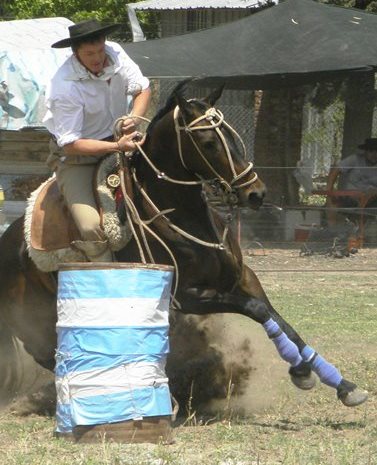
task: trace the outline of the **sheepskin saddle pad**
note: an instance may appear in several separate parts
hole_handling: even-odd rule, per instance
[[[70,262],[84,262],[88,260],[83,253],[72,245],[76,240],[82,240],[79,232],[68,209],[64,203],[54,175],[48,179],[31,194],[27,201],[24,224],[25,239],[29,256],[40,270],[46,272],[58,270],[59,263]],[[95,195],[103,229],[109,242],[110,249],[114,251],[122,249],[130,241],[132,234],[127,221],[123,225],[117,213],[117,205],[115,199],[115,193],[119,184],[119,177],[117,176],[120,166],[119,154],[115,153],[104,158],[99,164],[95,173],[94,186],[96,186]]]

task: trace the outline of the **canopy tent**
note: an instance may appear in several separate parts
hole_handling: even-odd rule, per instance
[[[66,37],[68,26],[74,23],[65,18],[43,18],[36,19],[8,21],[0,22],[0,129],[16,130],[26,127],[33,127],[42,125],[42,119],[45,112],[44,101],[44,95],[46,84],[60,65],[68,56],[70,49],[52,49],[51,44],[62,38]]]
[[[178,36],[125,44],[126,51],[140,66],[144,74],[152,78],[171,78],[180,79],[194,77],[199,78],[198,84],[209,85],[225,82],[228,88],[249,89],[261,89],[314,82],[336,77],[342,78],[352,72],[373,70],[377,65],[377,15],[358,10],[323,4],[312,0],[287,0],[282,3],[239,20],[206,30]]]

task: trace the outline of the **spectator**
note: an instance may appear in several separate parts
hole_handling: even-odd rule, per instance
[[[329,207],[327,216],[329,225],[336,225],[336,208],[350,208],[351,210],[357,208],[377,208],[377,138],[368,138],[358,147],[363,151],[347,157],[341,160],[336,167],[331,168],[328,179],[327,190],[329,193],[327,205]],[[360,203],[361,199],[365,200],[365,204]],[[337,189],[334,188],[337,183]],[[335,190],[341,192],[334,192]]]

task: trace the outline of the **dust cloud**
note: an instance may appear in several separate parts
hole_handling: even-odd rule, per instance
[[[179,402],[182,415],[188,414],[187,405],[198,411],[215,412],[221,413],[230,408],[233,412],[247,415],[268,408],[273,404],[281,389],[281,380],[287,377],[288,366],[279,359],[273,344],[264,333],[263,328],[240,315],[219,314],[203,317],[179,316],[172,326],[171,339],[171,353],[168,359],[167,372],[170,382],[172,392]]]
[[[274,345],[268,338],[261,326],[239,315],[221,315],[218,320],[213,319],[209,337],[213,344],[218,344],[223,355],[223,360],[228,372],[232,374],[232,366],[235,371],[241,362],[243,372],[249,370],[247,378],[239,381],[239,389],[235,386],[233,394],[230,398],[230,407],[235,413],[248,414],[259,412],[272,406],[277,398],[281,396],[282,385],[281,381],[288,377],[288,365],[279,358]],[[211,409],[219,409],[224,408],[225,401],[214,401],[210,403]]]

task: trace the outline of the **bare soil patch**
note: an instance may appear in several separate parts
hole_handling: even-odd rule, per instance
[[[312,255],[304,255],[300,254],[302,245],[296,244],[283,247],[273,247],[257,245],[253,248],[245,249],[244,253],[247,264],[257,273],[267,271],[280,271],[284,272],[293,271],[314,271],[369,272],[373,272],[377,273],[377,248],[360,248],[356,253],[352,253],[347,257],[338,258],[321,253],[315,253]]]

